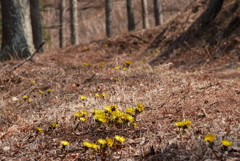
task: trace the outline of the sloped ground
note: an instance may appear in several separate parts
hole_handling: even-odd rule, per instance
[[[0,94],[0,156],[1,160],[91,160],[103,158],[107,160],[229,160],[238,160],[240,156],[240,123],[240,80],[238,27],[229,30],[230,25],[226,25],[227,31],[234,31],[228,36],[217,40],[221,43],[214,44],[206,49],[206,45],[199,40],[199,44],[187,51],[176,52],[163,64],[153,68],[146,63],[159,53],[167,48],[169,43],[174,41],[174,35],[179,34],[182,24],[186,25],[185,30],[191,24],[183,20],[181,26],[181,19],[187,16],[179,15],[178,22],[172,20],[168,25],[148,30],[143,30],[109,39],[99,41],[88,44],[70,47],[35,56],[33,61],[29,61],[12,73],[7,72],[20,62],[16,60],[1,63]],[[78,126],[74,116],[74,111],[100,109],[107,105],[118,105],[120,110],[124,111],[128,107],[136,107],[139,102],[145,105],[145,112],[140,114],[136,118],[137,126],[113,126],[109,127],[104,124],[97,128],[96,123],[89,114],[87,120]],[[99,154],[91,149],[86,151],[82,141],[90,141],[96,143],[99,138],[113,137],[117,134],[126,137],[126,142],[121,145],[114,146],[104,153]],[[175,123],[184,119],[192,120],[191,128],[181,135]],[[210,146],[203,138],[208,133],[215,135],[214,145]],[[233,145],[225,149],[221,144],[222,139],[230,140]],[[203,10],[206,4],[199,7],[199,12],[192,13],[191,17],[197,17]],[[234,2],[226,1],[222,14]],[[126,60],[131,60],[132,62],[129,68],[123,70]],[[64,148],[61,144],[62,139],[67,141],[71,144]],[[96,97],[95,93],[106,93],[105,97]],[[232,14],[229,19],[237,19],[238,15]],[[51,127],[52,122],[60,125],[55,128]],[[192,8],[188,8],[185,14],[192,12]],[[229,47],[224,46],[224,42],[230,41],[235,43],[226,43]],[[82,95],[87,96],[85,100],[80,99]],[[35,127],[40,127],[44,131],[38,131]],[[159,34],[166,29],[164,35]],[[24,99],[24,95],[30,97]],[[160,38],[165,40],[159,42]],[[218,51],[222,51],[220,55]]]

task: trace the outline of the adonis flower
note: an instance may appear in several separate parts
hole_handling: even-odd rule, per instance
[[[104,145],[108,142],[104,139],[98,139],[98,143],[102,144],[103,145]]]
[[[212,143],[210,142],[214,142],[214,139],[215,135],[213,134],[208,134],[204,136],[204,141]]]
[[[85,95],[80,96],[81,99],[84,100],[87,98]]]
[[[122,143],[124,143],[126,140],[127,139],[123,136],[115,135],[115,137],[114,138],[118,141]]]
[[[232,143],[228,140],[223,140],[221,141],[222,145],[227,147],[228,146],[232,146]]]
[[[65,140],[61,141],[61,144],[64,146],[66,146],[70,144],[68,141],[63,141]]]

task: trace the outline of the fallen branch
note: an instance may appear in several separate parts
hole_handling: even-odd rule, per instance
[[[6,74],[8,74],[14,71],[21,66],[26,62],[32,59],[35,54],[38,53],[39,50],[41,49],[45,42],[42,42],[37,49],[36,49],[34,53],[30,55],[30,56],[20,63],[15,66],[11,71],[7,71]]]

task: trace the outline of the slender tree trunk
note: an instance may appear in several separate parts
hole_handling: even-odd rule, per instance
[[[65,45],[65,25],[66,25],[64,14],[65,16],[66,6],[66,0],[60,0],[60,4],[59,8],[60,10],[59,19],[60,23],[59,38],[59,44],[60,48],[64,47]]]
[[[149,28],[148,13],[148,11],[147,0],[141,0],[142,4],[142,13],[143,27],[145,29]]]
[[[19,0],[18,1],[14,0],[1,0],[2,12],[2,50],[0,54],[0,59],[2,60],[6,60],[11,58],[12,57],[18,58],[19,57],[28,57],[33,51],[34,50],[32,38],[32,31],[30,19],[30,8],[29,1]]]
[[[79,1],[75,0],[70,0],[70,17],[71,21],[70,19],[71,23],[71,43],[74,44],[79,44],[78,29],[78,7],[77,2]]]
[[[42,28],[40,16],[39,4],[39,0],[30,0],[30,7],[31,23],[32,27],[33,41],[35,49],[37,49],[43,41],[42,38]],[[43,47],[38,51],[42,53],[43,51]]]
[[[106,16],[106,33],[107,37],[111,37],[112,35],[112,0],[105,0],[105,4]]]
[[[128,30],[131,31],[135,30],[135,26],[134,17],[133,5],[132,0],[127,0],[127,10],[128,24]]]
[[[23,31],[27,42],[28,47],[30,52],[33,53],[34,51],[33,37],[32,32],[33,34],[32,29],[31,23],[30,8],[30,2],[26,0],[19,0],[17,1],[20,8],[21,19],[21,23],[23,27]]]
[[[163,5],[159,4],[159,0],[153,0],[154,8],[154,14],[155,22],[155,26],[161,25],[163,21],[162,18],[162,6]]]

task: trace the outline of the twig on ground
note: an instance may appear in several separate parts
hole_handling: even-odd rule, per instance
[[[42,42],[39,46],[35,51],[34,53],[30,55],[30,56],[20,63],[14,67],[11,71],[7,71],[6,74],[8,74],[12,72],[21,66],[27,61],[31,60],[36,53],[39,53],[37,52],[41,49],[45,42]]]

